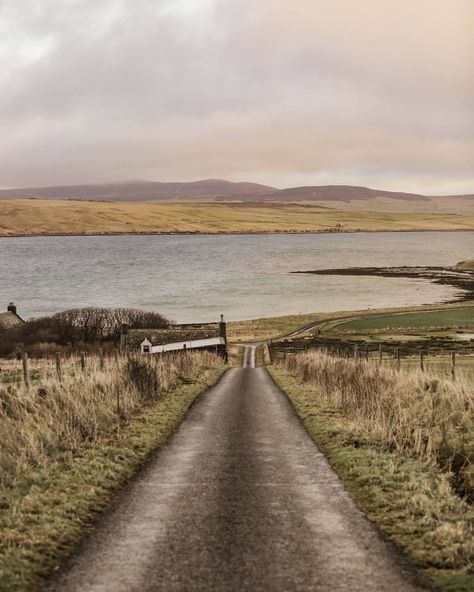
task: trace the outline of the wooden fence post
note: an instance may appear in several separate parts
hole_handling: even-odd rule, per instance
[[[419,355],[420,369],[423,373],[425,371],[424,358],[424,352],[420,350]]]
[[[265,341],[264,348],[264,363],[268,365],[272,365],[272,358],[270,348],[267,341],[266,343]]]
[[[354,344],[354,350],[353,355],[354,359],[357,359],[358,357],[358,344]]]
[[[30,379],[28,363],[28,356],[27,352],[23,351],[22,355],[23,377],[24,383],[27,389],[29,389],[30,383]]]
[[[456,355],[455,351],[452,351],[451,354],[451,372],[452,380],[455,381],[456,377]]]
[[[128,326],[125,322],[121,324],[120,343],[120,353],[123,354],[125,353],[126,345],[126,339],[128,332]]]
[[[55,354],[56,368],[57,376],[60,383],[62,383],[62,378],[61,361],[61,357],[60,352],[56,352]]]
[[[104,368],[104,353],[102,348],[98,348],[99,360],[99,365],[101,370],[105,369]]]
[[[85,372],[85,354],[86,353],[82,352],[80,354],[80,363],[82,372]]]
[[[397,369],[397,371],[400,371],[401,367],[401,361],[400,352],[400,348],[397,347],[396,350]]]
[[[383,358],[383,352],[382,345],[383,344],[379,343],[379,364],[382,364]]]

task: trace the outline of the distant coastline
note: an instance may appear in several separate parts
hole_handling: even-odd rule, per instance
[[[306,231],[280,230],[265,231],[261,230],[251,231],[217,231],[213,232],[205,231],[179,231],[173,232],[169,231],[161,232],[123,232],[71,233],[73,232],[38,234],[31,233],[15,234],[0,234],[0,239],[9,238],[37,238],[60,237],[103,237],[126,236],[215,236],[240,235],[244,236],[289,234],[294,235],[325,234],[354,234],[395,233],[441,232],[446,233],[474,232],[474,228],[444,229],[433,228],[425,229],[401,229],[389,230],[382,228],[380,229],[342,230],[335,231],[331,230],[310,230]],[[313,273],[311,272],[294,272],[297,273]]]
[[[323,269],[304,271],[297,271],[291,272],[297,274],[324,275],[381,277],[394,278],[404,278],[425,279],[437,284],[452,286],[461,291],[454,298],[449,300],[450,303],[470,301],[474,300],[474,261],[462,262],[453,267],[430,266],[408,266],[386,267],[358,267],[331,269]]]

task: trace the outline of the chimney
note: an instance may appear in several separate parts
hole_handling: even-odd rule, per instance
[[[224,315],[221,314],[220,318],[219,327],[219,336],[224,338],[226,341],[226,323],[224,320]]]
[[[7,308],[8,313],[9,312],[11,312],[16,315],[17,315],[17,309],[16,305],[12,302],[10,302]]]

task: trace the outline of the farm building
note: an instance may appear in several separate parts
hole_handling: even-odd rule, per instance
[[[17,314],[17,309],[16,305],[12,302],[10,302],[7,308],[7,312],[0,312],[0,331],[5,330],[12,329],[16,327],[20,326],[25,323],[22,318]]]
[[[129,330],[125,336],[125,348],[129,351],[138,351],[144,354],[154,354],[187,350],[203,350],[216,352],[223,357],[227,358],[226,324],[221,315],[221,323],[188,324],[174,325],[166,328],[156,329],[137,329]]]

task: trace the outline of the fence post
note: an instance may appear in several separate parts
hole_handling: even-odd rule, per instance
[[[379,343],[379,364],[382,364],[383,358],[383,352],[382,345],[383,344]]]
[[[116,364],[119,365],[119,353],[118,349],[114,349],[114,356]]]
[[[60,383],[62,383],[62,379],[61,362],[61,357],[60,352],[56,352],[55,354],[56,366],[56,370],[58,379]]]
[[[86,353],[82,352],[80,354],[80,363],[82,372],[85,372],[85,354]]]
[[[99,360],[100,369],[103,370],[104,368],[104,353],[102,348],[98,348]]]
[[[358,355],[358,344],[354,344],[354,350],[353,355],[354,359],[357,359]]]
[[[268,342],[265,342],[264,347],[264,357],[266,358],[264,362],[265,364],[272,365],[272,357],[269,345],[268,346]]]
[[[455,351],[452,351],[451,354],[451,372],[452,380],[455,381],[456,377],[456,355]]]
[[[30,379],[28,363],[28,353],[24,351],[23,350],[22,355],[23,377],[24,383],[27,389],[29,389],[30,383]]]
[[[397,367],[397,371],[400,371],[401,367],[400,349],[400,348],[397,347],[396,350]]]
[[[123,355],[125,353],[126,345],[126,337],[128,333],[128,327],[127,323],[123,323],[121,324],[120,343],[120,351]]]
[[[419,353],[420,370],[423,372],[425,371],[424,360],[424,353],[421,349]]]

